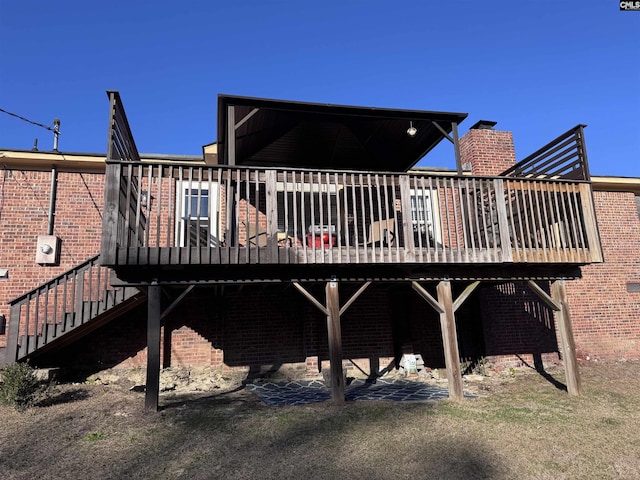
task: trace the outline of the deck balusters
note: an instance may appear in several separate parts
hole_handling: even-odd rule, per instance
[[[114,212],[105,215],[104,246],[113,250],[104,254],[106,264],[345,263],[498,263],[508,261],[532,263],[584,263],[600,255],[589,184],[573,180],[471,177],[465,176],[295,170],[219,166],[213,167],[126,162],[108,169],[108,182],[117,181],[119,186]],[[141,200],[142,189],[148,193],[147,203]],[[593,257],[590,241],[598,251]]]

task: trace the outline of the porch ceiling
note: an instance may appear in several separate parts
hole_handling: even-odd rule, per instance
[[[228,127],[228,106],[235,106],[236,140],[236,165],[249,166],[271,166],[379,171],[406,171],[412,167],[446,136],[432,123],[437,122],[440,127],[449,134],[452,130],[452,122],[459,123],[466,118],[467,113],[455,113],[348,106],[298,102],[223,95],[218,96],[218,129],[219,163],[228,164],[227,155],[226,134]],[[411,121],[418,133],[412,138],[406,133]]]

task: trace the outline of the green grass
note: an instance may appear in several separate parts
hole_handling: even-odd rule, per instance
[[[106,434],[102,432],[91,432],[86,435],[83,439],[84,441],[93,442],[103,440],[106,438]]]

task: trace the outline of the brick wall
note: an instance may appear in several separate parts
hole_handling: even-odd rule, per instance
[[[584,358],[640,358],[640,292],[627,292],[627,282],[640,283],[640,221],[633,193],[605,192],[594,192],[594,199],[605,263],[588,265],[582,268],[583,278],[575,281],[567,282],[567,290],[578,356]]]
[[[258,372],[296,365],[310,373],[318,373],[318,367],[328,370],[328,354],[326,320],[324,315],[296,290],[282,286],[246,286],[241,289],[237,287],[225,287],[224,294],[220,287],[200,289],[182,303],[166,320],[161,339],[164,366],[208,366]],[[349,371],[369,372],[387,367],[402,353],[402,346],[415,353],[420,353],[431,368],[442,368],[444,364],[438,315],[407,284],[401,285],[371,285],[341,318],[345,368]],[[143,367],[146,363],[146,309],[143,305],[60,351],[37,359],[40,365],[54,364],[93,371],[113,367]],[[463,357],[477,355],[472,351],[479,342],[472,332],[478,324],[474,308],[458,316],[458,327]],[[342,302],[346,301],[360,285],[355,284],[340,284]],[[308,288],[318,299],[323,300],[324,286],[319,284]]]
[[[507,282],[483,287],[479,293],[486,356],[490,358],[493,364],[500,367],[530,366],[539,365],[543,359],[548,363],[558,361],[558,335],[553,313],[529,288],[525,282]],[[549,293],[549,283],[540,283]]]
[[[0,280],[0,313],[9,318],[8,301],[51,279],[87,259],[99,253],[101,233],[101,213],[103,201],[104,174],[58,172],[57,195],[54,234],[61,238],[61,251],[59,266],[42,266],[35,263],[37,236],[47,234],[51,181],[51,171],[30,171],[4,168],[0,173],[0,267],[9,269],[9,279]],[[0,346],[5,346],[6,338],[0,334]]]

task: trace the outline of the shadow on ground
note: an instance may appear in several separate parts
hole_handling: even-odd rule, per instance
[[[46,397],[36,403],[35,406],[40,407],[44,407],[69,403],[71,403],[87,399],[91,396],[85,388],[77,388],[75,389],[67,390],[47,395]]]

